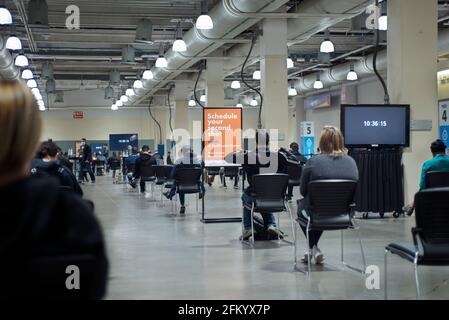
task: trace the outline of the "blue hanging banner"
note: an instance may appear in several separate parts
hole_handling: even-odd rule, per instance
[[[314,147],[314,137],[303,137],[302,144],[302,154],[306,156],[307,160],[308,159],[314,154],[315,145]]]
[[[446,153],[448,153],[449,149],[449,100],[441,100],[443,101],[439,101],[439,138],[445,143],[446,147]]]
[[[305,122],[301,122],[301,140],[300,138],[301,146],[301,152],[307,159],[314,155],[315,146],[314,141],[314,123],[309,121],[303,121]]]

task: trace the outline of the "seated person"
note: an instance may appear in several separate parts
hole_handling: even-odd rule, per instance
[[[140,157],[139,152],[137,147],[132,147],[131,150],[131,152],[126,159],[125,163],[126,173],[129,179],[130,178],[131,178],[135,170],[135,166],[136,160]]]
[[[83,196],[83,192],[79,185],[75,176],[70,169],[61,164],[60,160],[58,160],[58,146],[52,142],[43,142],[38,149],[36,157],[32,162],[31,167],[31,172],[33,176],[46,178],[51,177],[55,178],[60,185],[72,191],[81,196]]]
[[[169,150],[167,153],[166,161],[167,165],[173,165],[172,156],[171,158],[171,153]]]
[[[446,153],[446,147],[443,141],[438,139],[431,143],[430,149],[433,157],[423,163],[422,168],[419,185],[420,190],[425,189],[426,185],[425,177],[428,172],[434,171],[449,172],[449,157]]]
[[[135,188],[136,186],[135,179],[140,179],[140,190],[143,195],[146,191],[146,185],[145,180],[141,177],[147,177],[147,172],[150,171],[152,166],[157,164],[155,159],[150,153],[150,148],[146,145],[142,146],[142,151],[140,155],[136,160],[135,165],[135,170],[131,184]]]
[[[201,159],[194,153],[190,146],[183,146],[181,149],[181,157],[175,160],[171,174],[171,178],[169,179],[174,179],[176,174],[176,170],[183,168],[202,168],[203,166]],[[176,193],[177,187],[176,183],[173,183],[171,190],[163,194],[167,197],[170,201]],[[179,198],[181,206],[180,210],[180,214],[185,214],[185,193],[179,193]],[[201,181],[200,184],[200,189],[201,191],[199,195],[200,200],[203,197],[205,192],[204,185]]]
[[[290,145],[290,148],[289,153],[296,158],[297,161],[303,164],[307,162],[307,158],[302,154],[299,151],[299,147],[298,143],[294,142],[293,141]]]
[[[338,179],[346,179],[358,181],[358,171],[357,166],[353,158],[347,155],[344,147],[343,136],[341,132],[338,128],[331,126],[325,126],[320,137],[319,144],[320,154],[313,157],[308,160],[303,170],[301,178],[300,191],[304,198],[298,201],[298,215],[302,214],[306,219],[310,213],[308,193],[308,183],[315,180]],[[316,264],[320,264],[325,260],[324,256],[318,247],[318,243],[323,231],[314,230],[309,232],[309,247],[312,251],[313,259]],[[308,253],[307,251],[302,259],[305,264],[309,261]],[[306,229],[301,226],[304,233],[306,236]]]
[[[226,179],[226,174],[225,176],[226,170],[226,168],[222,168],[220,171],[220,177],[222,184],[224,188],[227,188]],[[230,177],[230,178],[234,180],[234,189],[238,189],[239,176],[237,174],[236,176]],[[212,178],[211,184],[212,182],[213,184],[214,179]],[[211,176],[213,177],[215,176]]]
[[[67,256],[92,256],[92,290],[90,297],[97,300],[105,295],[108,273],[108,264],[102,231],[91,206],[76,194],[62,191],[53,179],[30,178],[30,164],[39,144],[42,122],[36,101],[31,91],[21,80],[0,80],[0,135],[2,139],[2,146],[0,150],[0,200],[2,204],[0,230],[0,272],[2,276],[0,298],[14,299],[47,298],[67,293],[65,284],[68,275],[55,275],[54,281],[60,281],[59,290],[46,285],[46,280],[53,275],[47,273],[45,280],[41,278],[45,270],[37,270],[33,262],[41,258],[50,259],[61,259]],[[88,272],[80,266],[81,282],[81,290],[83,290],[83,273]],[[84,288],[89,287],[90,283],[85,283]]]
[[[120,160],[117,156],[116,152],[113,152],[111,157],[109,157],[107,161],[109,170],[110,169],[112,169],[113,173],[112,175],[114,179],[115,178],[116,172],[116,170],[120,168]]]
[[[446,153],[446,146],[442,140],[438,139],[431,143],[430,149],[433,157],[423,163],[421,173],[419,184],[419,190],[422,190],[426,188],[426,183],[425,178],[427,173],[432,171],[436,171],[449,172],[449,157]],[[414,204],[407,206],[403,208],[405,213],[408,215],[412,215],[414,208]]]
[[[99,153],[97,157],[97,160],[100,161],[106,162],[106,157],[100,153]]]
[[[240,239],[247,240],[252,236],[251,223],[251,211],[253,200],[251,193],[252,193],[252,177],[257,174],[266,173],[286,173],[287,159],[282,153],[276,152],[272,152],[269,147],[269,134],[264,130],[258,130],[256,133],[256,145],[254,150],[248,151],[243,151],[226,155],[225,161],[229,163],[234,163],[241,164],[246,173],[247,180],[249,185],[244,191],[242,196],[243,212],[243,221],[244,231]],[[276,237],[282,234],[276,225],[276,221],[273,213],[262,213],[262,215],[267,232]]]

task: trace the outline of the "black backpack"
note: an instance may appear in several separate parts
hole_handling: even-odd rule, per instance
[[[264,225],[263,220],[259,217],[255,215],[253,216],[254,230],[255,234],[254,239],[256,241],[263,241],[278,240],[278,237],[271,234],[267,232]],[[283,238],[281,235],[281,239]]]

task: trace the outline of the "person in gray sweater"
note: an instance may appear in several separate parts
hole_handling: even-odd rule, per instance
[[[320,137],[319,144],[320,154],[313,157],[308,160],[302,172],[300,187],[300,192],[304,199],[298,200],[298,215],[303,214],[306,218],[310,213],[310,204],[308,194],[308,185],[310,181],[332,179],[346,179],[358,181],[358,171],[357,166],[353,158],[347,155],[344,147],[343,136],[341,132],[338,128],[330,126],[325,126]],[[312,255],[315,263],[320,264],[324,261],[324,256],[318,247],[318,243],[323,231],[313,230],[309,232],[309,246],[312,251]],[[305,263],[309,262],[308,251],[301,260]],[[306,228],[301,227],[306,236]]]

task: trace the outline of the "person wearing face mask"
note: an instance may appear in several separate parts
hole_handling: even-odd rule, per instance
[[[78,179],[80,184],[84,183],[83,180],[84,180],[83,173],[85,171],[89,174],[92,183],[95,183],[95,176],[93,172],[91,164],[92,162],[92,152],[90,147],[87,143],[85,138],[82,138],[81,142],[80,155],[80,169]]]

